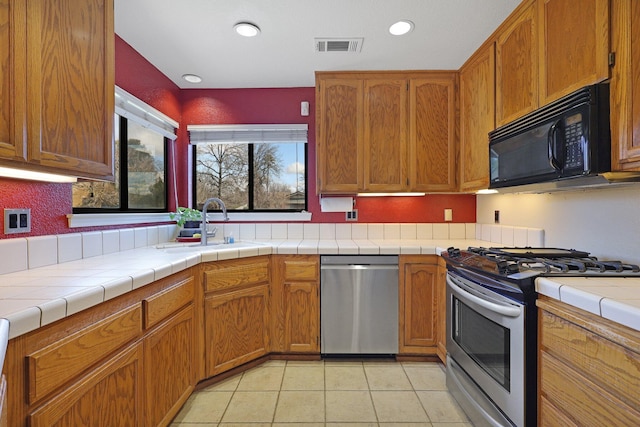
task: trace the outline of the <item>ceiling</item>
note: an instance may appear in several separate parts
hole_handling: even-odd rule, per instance
[[[238,88],[311,87],[315,85],[314,71],[319,70],[387,70],[458,69],[512,11],[521,0],[115,0],[115,29],[117,34],[181,88]],[[363,37],[362,50],[358,53],[334,52],[319,53],[315,51],[315,38],[348,38]],[[250,21],[262,29],[258,37],[244,38],[234,33],[233,26],[240,21]],[[389,26],[400,19],[411,20],[416,27],[405,36],[394,36],[388,33]],[[187,73],[197,74],[204,79],[200,84],[188,83],[180,77]]]

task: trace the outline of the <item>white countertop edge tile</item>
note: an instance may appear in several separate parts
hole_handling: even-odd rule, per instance
[[[603,317],[616,322],[633,329],[640,330],[640,300],[627,300],[619,301],[607,298],[603,298],[600,303],[601,315]]]
[[[36,306],[34,301],[34,306],[10,314],[4,317],[9,323],[9,339],[11,339],[35,330],[41,327],[41,310]]]
[[[575,288],[568,286],[560,286],[560,299],[561,301],[573,306],[579,308],[597,315],[601,315],[600,306],[600,301],[602,297],[577,288]]]
[[[560,289],[562,284],[547,278],[542,277],[535,280],[536,291],[540,294],[553,298],[560,301]]]

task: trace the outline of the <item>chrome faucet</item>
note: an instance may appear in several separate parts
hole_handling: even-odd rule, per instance
[[[229,218],[227,214],[226,207],[224,203],[221,199],[217,198],[209,198],[204,202],[202,210],[202,220],[201,241],[201,245],[207,246],[208,231],[207,228],[208,221],[207,218],[207,213],[208,207],[211,202],[216,202],[219,206],[222,211],[223,215],[223,221],[229,221]]]

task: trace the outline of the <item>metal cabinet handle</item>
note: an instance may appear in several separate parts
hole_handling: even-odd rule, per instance
[[[447,275],[446,280],[452,291],[460,297],[468,299],[480,306],[486,309],[508,317],[519,317],[522,311],[521,308],[511,305],[506,305],[488,301],[470,293],[459,286]]]

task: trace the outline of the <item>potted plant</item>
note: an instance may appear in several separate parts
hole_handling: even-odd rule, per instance
[[[169,213],[170,219],[175,220],[177,225],[184,228],[199,228],[202,220],[202,215],[201,211],[192,208],[184,207],[178,207],[175,212]]]

